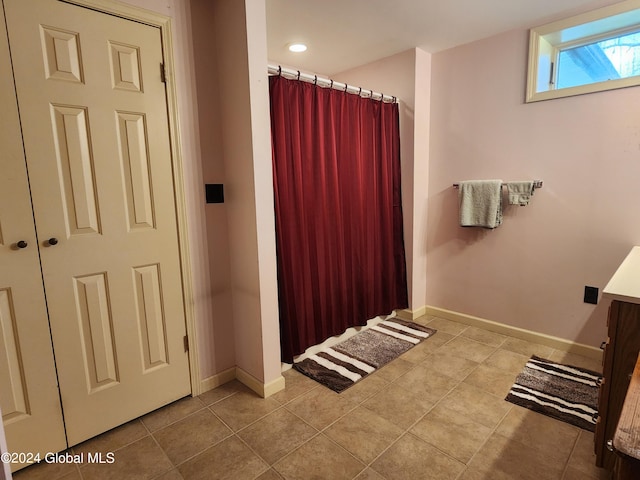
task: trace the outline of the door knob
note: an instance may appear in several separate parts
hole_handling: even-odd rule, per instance
[[[58,242],[57,238],[53,237],[48,240],[48,244],[51,246],[58,244]]]
[[[21,240],[16,243],[16,246],[21,249],[26,248],[28,245],[26,241],[22,240]]]

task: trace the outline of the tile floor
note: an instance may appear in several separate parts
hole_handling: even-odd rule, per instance
[[[53,464],[34,465],[14,475],[16,479],[230,479],[234,480],[311,479],[405,480],[424,479],[479,480],[526,479],[591,480],[608,478],[607,473],[594,467],[593,434],[505,402],[504,396],[531,354],[599,370],[600,362],[446,320],[425,316],[416,321],[437,329],[439,333],[339,395],[293,370],[285,371],[286,389],[264,400],[236,381],[196,397],[183,399],[72,448],[72,452],[114,452],[115,462],[111,465],[87,464],[83,465]]]

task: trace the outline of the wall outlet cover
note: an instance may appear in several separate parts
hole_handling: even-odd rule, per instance
[[[589,286],[585,286],[584,295],[584,302],[587,303],[592,304],[596,304],[598,303],[598,299],[599,289],[596,287]]]

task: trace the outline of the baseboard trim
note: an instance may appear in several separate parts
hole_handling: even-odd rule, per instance
[[[264,384],[242,369],[238,367],[233,367],[206,378],[200,381],[200,392],[204,393],[236,379],[255,392],[262,397],[266,398],[285,388],[285,378],[281,376],[271,382]]]
[[[403,320],[412,321],[426,314],[427,306],[424,306],[416,310],[405,309],[401,310],[397,310],[396,313],[397,317]]]
[[[602,350],[598,348],[557,337],[508,325],[478,317],[445,309],[431,306],[424,306],[416,311],[428,315],[433,316],[462,323],[467,325],[480,327],[493,332],[511,336],[526,341],[540,344],[569,353],[573,353],[598,360],[602,359]]]
[[[239,367],[236,367],[236,379],[255,392],[262,397],[266,398],[284,389],[285,387],[285,380],[283,376],[280,376],[274,380],[266,384],[260,381]]]
[[[200,383],[200,393],[203,393],[218,387],[235,379],[236,377],[236,368],[232,367],[221,372],[201,380]]]

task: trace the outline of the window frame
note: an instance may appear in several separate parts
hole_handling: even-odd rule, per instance
[[[529,54],[526,95],[526,103],[629,87],[640,85],[640,75],[557,89],[551,88],[537,92],[537,87],[542,82],[550,86],[549,78],[557,73],[552,71],[552,65],[556,65],[560,49],[592,43],[598,39],[610,38],[620,36],[619,32],[640,31],[640,0],[628,0],[623,2],[543,25],[530,29],[529,40]]]

